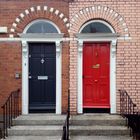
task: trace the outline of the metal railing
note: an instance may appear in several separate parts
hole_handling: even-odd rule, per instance
[[[136,104],[134,104],[132,100],[126,91],[127,90],[119,90],[120,94],[120,111],[121,115],[125,115],[124,116],[128,114],[135,114],[136,112]]]
[[[3,122],[3,127],[1,133],[1,137],[4,138],[8,136],[8,127],[9,129],[12,125],[12,119],[13,119],[20,115],[19,102],[20,97],[19,99],[19,97],[20,89],[17,90],[12,92],[11,93],[10,95],[2,107],[3,111],[3,119],[2,124]]]
[[[69,125],[70,111],[70,93],[68,89],[68,106],[66,119],[64,124],[63,127],[62,139],[60,140],[69,140]]]
[[[130,97],[126,91],[127,90],[119,90],[120,94],[120,114],[127,119],[127,124],[130,129],[130,135],[133,135],[134,138],[136,138],[136,140],[140,140],[140,114],[135,103],[133,103],[132,99]]]
[[[0,127],[0,139],[2,139],[3,138],[2,133],[2,129]],[[4,124],[3,123],[3,121],[0,121],[0,123]]]

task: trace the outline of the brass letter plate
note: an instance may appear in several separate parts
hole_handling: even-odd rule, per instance
[[[95,64],[97,65],[93,65],[92,68],[96,69],[100,68],[100,64]]]

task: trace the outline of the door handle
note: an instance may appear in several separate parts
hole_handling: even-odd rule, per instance
[[[94,82],[98,82],[98,80],[94,80]]]

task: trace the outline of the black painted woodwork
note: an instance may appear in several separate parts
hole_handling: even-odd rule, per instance
[[[29,43],[29,112],[48,112],[46,111],[52,112],[52,110],[55,111],[56,99],[56,48],[55,43]],[[38,76],[48,76],[48,79],[46,80],[40,80],[39,81]],[[45,60],[43,61],[40,60]]]

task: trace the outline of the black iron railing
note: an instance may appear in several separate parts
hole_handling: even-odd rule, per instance
[[[136,104],[134,104],[132,100],[126,91],[127,90],[119,90],[120,94],[120,111],[121,115],[125,115],[124,116],[128,114],[135,114],[136,110]]]
[[[69,140],[69,125],[70,111],[70,93],[68,89],[68,106],[66,119],[64,124],[63,127],[62,139],[60,140]]]
[[[12,119],[13,119],[20,115],[19,102],[19,98],[20,100],[19,95],[20,91],[18,88],[18,90],[11,92],[10,96],[8,98],[2,107],[3,111],[3,119],[2,124],[3,122],[3,127],[1,133],[1,137],[4,138],[8,136],[8,127],[9,129],[12,125]]]
[[[0,128],[0,139],[4,138],[3,137],[2,132],[2,128]],[[0,121],[0,124],[3,124],[3,121]]]
[[[134,138],[136,138],[136,140],[140,140],[140,114],[135,103],[133,103],[132,99],[130,97],[126,91],[127,90],[119,90],[120,94],[120,114],[127,119],[127,124],[130,129],[130,134],[133,135]]]

